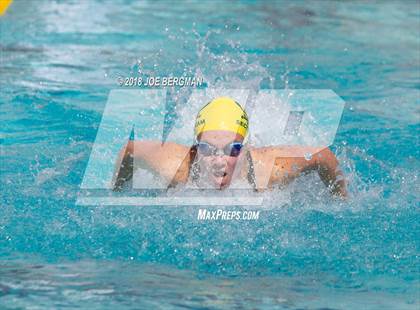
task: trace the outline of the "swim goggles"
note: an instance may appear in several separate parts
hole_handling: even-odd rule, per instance
[[[235,157],[239,156],[241,150],[243,146],[244,145],[240,142],[233,142],[220,149],[209,143],[200,141],[195,144],[197,148],[198,152],[204,156],[224,155],[228,156]]]

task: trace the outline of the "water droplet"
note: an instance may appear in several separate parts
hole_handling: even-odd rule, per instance
[[[308,152],[309,153],[305,153],[304,158],[308,161],[312,159],[312,154]]]

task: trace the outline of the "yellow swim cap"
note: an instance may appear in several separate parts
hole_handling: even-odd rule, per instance
[[[219,97],[211,101],[200,110],[196,118],[195,127],[195,134],[196,138],[200,134],[206,131],[217,130],[224,130],[236,133],[246,137],[248,130],[248,118],[246,112],[239,104],[229,97]]]

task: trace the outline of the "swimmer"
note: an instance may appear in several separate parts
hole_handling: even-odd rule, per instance
[[[341,197],[347,197],[346,184],[343,175],[338,166],[338,160],[329,148],[300,146],[270,146],[257,148],[248,144],[248,117],[245,110],[236,102],[232,99],[227,97],[220,97],[211,101],[200,110],[196,118],[194,133],[194,144],[190,147],[172,142],[148,141],[129,141],[122,149],[117,160],[113,183],[114,190],[120,190],[125,181],[132,179],[134,161],[141,167],[165,179],[171,187],[191,182],[199,187],[212,188],[222,190],[228,188],[233,181],[237,180],[246,181],[256,192],[285,186],[301,175],[312,171],[316,171],[325,185],[329,188],[332,194]]]

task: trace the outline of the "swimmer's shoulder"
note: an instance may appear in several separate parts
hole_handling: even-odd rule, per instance
[[[250,147],[249,150],[252,157],[256,162],[261,161],[261,164],[270,164],[274,161],[280,163],[282,159],[296,160],[300,159],[304,159],[309,154],[315,155],[327,149],[324,147],[301,146],[297,145],[285,145],[283,146],[277,146],[255,147]]]
[[[287,147],[281,146],[266,146],[262,147],[249,147],[248,150],[252,160],[252,163],[256,166],[263,167],[271,165],[276,158],[284,156],[287,152],[288,152]]]
[[[274,184],[283,184],[295,177],[305,169],[309,165],[313,164],[312,161],[305,160],[305,155],[309,153],[316,154],[323,148],[315,147],[310,147],[293,145],[287,146],[276,146],[254,147],[249,147],[249,152],[257,186],[257,188],[263,188],[270,187]]]
[[[138,140],[134,141],[133,140],[136,151],[143,156],[146,154],[151,155],[154,151],[155,155],[164,156],[170,158],[173,156],[178,157],[183,153],[188,151],[191,148],[184,145],[168,141],[169,142],[162,142],[154,140]]]
[[[145,166],[151,169],[165,179],[172,183],[186,182],[188,178],[190,164],[191,162],[191,147],[172,142],[167,142],[163,143],[159,141],[147,140],[138,140],[133,142],[133,156]]]
[[[279,147],[270,146],[260,147],[254,147],[250,146],[252,147],[248,147],[248,158],[250,166],[254,179],[255,187],[258,191],[262,191],[267,188],[271,186],[273,179],[272,175],[275,168],[276,163],[276,159],[281,152]]]

